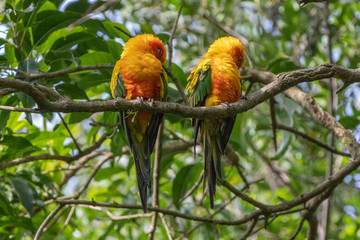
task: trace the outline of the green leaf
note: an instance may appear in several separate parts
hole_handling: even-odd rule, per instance
[[[116,166],[116,167],[103,168],[99,169],[94,178],[95,181],[100,181],[104,179],[109,179],[109,176],[112,176],[120,172],[124,171],[124,169],[120,167]]]
[[[189,188],[189,186],[192,186],[195,182],[199,176],[202,168],[202,164],[194,164],[190,165],[187,165],[180,170],[176,176],[173,183],[172,190],[172,194],[173,202],[177,208],[180,208],[180,204],[179,201],[184,195]]]
[[[34,59],[30,58],[28,58],[23,61],[19,63],[19,70],[25,71],[25,72],[33,74],[39,73],[39,70],[37,64]]]
[[[103,22],[103,25],[107,31],[108,31],[112,38],[113,37],[117,37],[123,39],[124,42],[128,41],[130,38],[130,37],[119,30],[116,27],[120,28],[125,31],[129,33],[130,34],[128,30],[126,29],[125,25],[108,21],[104,21],[106,22]]]
[[[114,156],[121,156],[123,154],[122,149],[122,148],[124,145],[124,135],[123,131],[118,131],[112,138],[112,140],[110,144],[111,150],[114,154]]]
[[[16,228],[21,227],[21,228],[29,230],[32,234],[34,234],[36,233],[36,229],[34,225],[31,220],[31,219],[25,217],[17,216],[5,216],[0,219],[0,229],[3,228],[9,227],[12,228]]]
[[[176,77],[182,87],[183,86],[185,88],[187,84],[187,77],[183,70],[179,66],[174,63],[171,64],[172,71],[175,77]],[[167,61],[165,61],[164,65],[167,66]],[[171,78],[168,77],[168,78],[171,82]]]
[[[63,84],[58,85],[55,87],[58,92],[63,95],[65,95],[71,98],[72,99],[87,99],[88,101],[88,98],[85,91],[78,86],[78,84],[63,83]]]
[[[0,110],[0,135],[4,133],[4,129],[10,116],[10,111],[2,110]],[[7,99],[4,105],[7,106],[13,106],[18,102],[18,98],[14,95]],[[0,101],[1,103],[1,99]]]
[[[272,160],[277,160],[281,158],[286,152],[288,148],[289,147],[292,140],[292,135],[288,132],[283,132],[283,138],[281,144],[279,148],[273,157],[269,158]]]
[[[166,44],[170,37],[170,34],[168,33],[159,33],[154,36],[156,36],[165,44]]]
[[[31,217],[32,215],[33,209],[33,205],[34,195],[32,190],[28,183],[21,178],[16,178],[10,178],[10,180],[15,189],[15,190],[19,197],[21,203],[25,208],[30,215]]]
[[[354,129],[358,124],[359,126],[360,122],[357,116],[355,115],[353,116],[346,116],[342,117],[339,119],[339,123],[345,127],[343,128],[350,129]]]
[[[74,22],[82,16],[81,14],[67,11],[68,12],[61,12],[49,10],[48,11],[44,11],[38,14],[36,21],[41,23],[34,29],[33,33],[33,37],[35,45],[39,45],[44,42],[51,33],[57,30],[67,26]]]
[[[279,73],[291,71],[296,70],[301,68],[295,64],[290,58],[286,57],[278,57],[280,58],[276,58],[270,61],[267,67],[267,70],[275,74],[279,74]]]
[[[81,65],[102,65],[111,64],[113,63],[113,59],[111,55],[107,52],[102,52],[98,51],[96,52],[86,53],[80,57],[81,63]]]
[[[70,114],[69,124],[77,123],[83,121],[81,120],[88,119],[92,114],[93,113],[85,112],[75,112]]]
[[[72,75],[72,78],[79,83],[79,85],[82,89],[86,89],[100,85],[105,83],[109,83],[111,78],[111,71],[110,69],[108,70],[100,70],[99,72],[93,71],[90,73],[80,74]]]
[[[0,196],[0,215],[12,215],[12,209],[8,199],[4,196],[1,193]]]
[[[31,147],[32,145],[26,138],[22,137],[17,137],[10,135],[4,135],[2,140],[0,140],[0,145],[4,145],[12,148],[19,149],[23,149],[27,147]]]
[[[56,40],[53,45],[52,44],[51,50],[58,51],[65,51],[69,50],[74,46],[77,44],[87,41],[92,40],[95,38],[93,34],[88,33],[84,32],[78,32],[63,37]]]

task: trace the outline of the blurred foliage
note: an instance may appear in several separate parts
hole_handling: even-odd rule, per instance
[[[109,6],[105,11],[91,14],[80,25],[71,25],[100,6],[106,1],[87,1],[7,0],[5,5],[0,4],[0,65],[19,69],[30,73],[49,72],[86,65],[112,65],[119,59],[123,44],[130,38],[115,28],[115,25],[133,34],[154,33],[166,43],[181,2],[172,0],[125,0]],[[226,35],[203,17],[205,13],[248,39],[250,43],[246,48],[255,68],[276,73],[309,67],[329,62],[326,20],[326,9],[323,4],[308,4],[302,9],[295,0],[273,1],[187,0],[184,4],[178,27],[175,33],[173,71],[184,88],[186,76],[214,40]],[[278,183],[263,160],[251,146],[268,156],[270,163],[286,177],[297,194],[306,193],[325,179],[327,152],[318,146],[290,133],[278,129],[277,134],[279,149],[275,150],[273,145],[268,103],[264,102],[250,111],[239,114],[229,142],[240,159],[240,166],[248,181],[264,179],[251,185],[248,191],[253,198],[267,204],[280,204],[279,197],[288,200],[294,198],[289,187]],[[31,239],[48,214],[55,208],[55,204],[47,204],[47,200],[76,193],[91,174],[92,168],[101,157],[92,159],[67,182],[62,183],[72,164],[54,160],[35,161],[0,171],[0,239]],[[0,164],[19,158],[46,154],[68,156],[78,155],[78,150],[57,113],[34,114],[0,111]],[[70,211],[70,206],[42,235],[41,239],[95,239],[147,239],[151,218],[112,221],[104,211],[78,206],[65,229],[64,223]],[[207,216],[215,211],[210,209],[208,197],[203,198],[201,186],[182,203],[178,202],[197,180],[201,172],[202,156],[194,160],[190,148],[179,152],[165,152],[161,161],[160,208],[173,208],[192,215]],[[127,144],[124,132],[121,128],[111,139],[104,142],[100,149],[113,152],[115,157],[104,164],[80,199],[124,203],[140,203],[132,157],[123,153]],[[360,67],[360,4],[356,1],[341,0],[329,2],[329,18],[333,57],[336,64],[350,68]],[[360,172],[356,171],[345,178],[332,197],[331,223],[329,227],[329,239],[360,239]],[[74,100],[111,100],[109,85],[111,69],[84,71],[46,79],[36,79],[32,81],[55,89],[63,95]],[[93,114],[83,113],[61,114],[82,149],[89,147],[105,132],[112,133],[116,128],[91,126],[89,119],[112,124],[118,121],[116,113],[105,112]],[[329,132],[317,124],[298,106],[281,95],[276,96],[276,118],[279,123],[292,127],[326,143]],[[336,117],[347,128],[354,129],[358,139],[359,85],[355,84],[339,95]],[[192,140],[193,136],[190,120],[171,115],[165,115],[164,145],[173,145]],[[279,216],[271,225],[255,234],[260,239],[288,239],[296,229],[300,219],[300,213]],[[188,237],[191,239],[236,239],[244,233],[245,226],[215,226],[206,223]],[[217,215],[218,219],[233,220],[250,213],[255,208],[237,198],[227,208]],[[300,83],[301,89],[311,94],[322,107],[327,108],[329,92],[326,82]],[[0,98],[0,105],[26,107],[35,107],[34,101],[24,93],[13,93]],[[166,216],[167,221],[174,237],[179,237],[194,226],[197,222]],[[245,185],[234,166],[224,158],[224,178],[240,189]],[[215,210],[233,195],[224,188],[218,185],[215,206]],[[180,96],[170,80],[169,101],[181,102]],[[338,170],[350,159],[335,155],[334,171]],[[162,222],[158,222],[155,239],[167,238]],[[137,210],[111,209],[113,216],[135,214]],[[15,71],[2,70],[1,77],[13,78],[17,76]],[[306,223],[297,237],[304,240],[306,234]],[[251,92],[263,87],[255,83]],[[244,90],[250,85],[244,81]],[[336,148],[343,150],[338,142]],[[261,220],[256,227],[263,226]]]

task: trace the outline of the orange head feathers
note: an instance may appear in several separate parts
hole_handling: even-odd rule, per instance
[[[124,47],[124,51],[122,52],[121,57],[122,58],[128,55],[139,53],[149,53],[153,55],[162,62],[163,64],[166,58],[166,50],[161,40],[157,37],[151,34],[142,34],[144,35],[139,35],[133,38],[129,39],[126,43]]]
[[[206,54],[202,56],[208,59],[212,58],[215,56],[220,56],[226,54],[226,55],[230,55],[233,60],[236,64],[238,68],[242,67],[244,63],[245,59],[245,53],[242,45],[240,41],[234,37],[228,36],[227,37],[223,37],[216,40],[209,48]]]

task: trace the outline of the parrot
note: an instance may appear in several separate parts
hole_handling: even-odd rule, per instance
[[[143,34],[131,38],[126,42],[119,60],[115,64],[111,78],[110,87],[113,98],[119,97],[127,99],[136,99],[141,103],[146,100],[152,103],[154,100],[159,101],[166,101],[168,81],[166,72],[162,66],[166,58],[166,50],[161,40],[157,37],[151,34]],[[134,159],[139,192],[143,211],[147,213],[147,190],[151,191],[151,163],[150,156],[154,147],[158,133],[159,127],[163,119],[163,113],[154,113],[142,111],[135,112],[125,111],[120,111],[120,120],[125,132]]]
[[[197,65],[191,72],[187,80],[188,82],[186,88],[189,94],[188,100],[190,106],[194,107],[203,106],[207,107],[212,106],[223,105],[227,106],[236,101],[241,97],[241,86],[239,69],[243,66],[245,59],[245,51],[240,41],[234,37],[229,36],[216,39],[203,56],[204,59],[199,61]],[[222,180],[221,167],[221,157],[223,155],[236,119],[236,115],[231,117],[199,120],[201,119],[193,119],[194,133],[194,156],[196,156],[196,145],[199,129],[203,147],[204,165],[203,192],[205,192],[207,181],[211,208],[213,209],[214,205],[214,198],[216,190],[216,179]]]

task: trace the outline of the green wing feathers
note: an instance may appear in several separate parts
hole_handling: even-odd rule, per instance
[[[212,80],[211,82],[211,68],[210,61],[208,60],[203,60],[201,61],[200,61],[197,67],[193,70],[188,78],[188,83],[186,89],[189,93],[189,102],[190,106],[203,106],[206,98],[209,93],[210,93]]]

